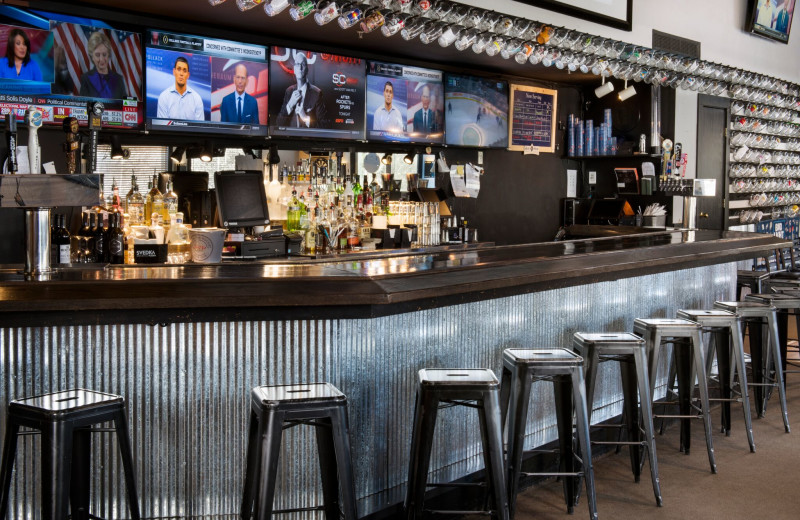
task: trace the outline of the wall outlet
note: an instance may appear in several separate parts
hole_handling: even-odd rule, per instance
[[[597,175],[596,171],[589,171],[588,184],[592,185],[596,184],[597,179]]]
[[[482,165],[483,163],[483,151],[478,151],[477,164]]]

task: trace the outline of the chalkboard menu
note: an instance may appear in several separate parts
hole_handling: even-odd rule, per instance
[[[555,135],[557,107],[557,91],[555,90],[511,84],[511,117],[509,121],[509,135],[510,143],[509,150],[516,151],[531,150],[551,153],[555,151]]]

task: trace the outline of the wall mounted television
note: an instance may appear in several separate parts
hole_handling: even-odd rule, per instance
[[[443,73],[440,71],[402,65],[370,61],[368,65],[366,102],[367,108],[367,136],[369,140],[423,143],[443,143],[445,123],[443,85]]]
[[[29,105],[42,110],[44,125],[61,125],[66,117],[76,117],[82,125],[88,124],[87,105],[93,101],[101,101],[105,108],[102,119],[103,128],[140,128],[143,120],[142,87],[142,54],[140,33],[115,29],[102,21],[41,11],[0,5],[0,114],[15,113],[18,120],[22,120]]]
[[[272,47],[270,62],[270,135],[338,139],[364,139],[364,111],[365,65],[362,59],[281,47]]]
[[[145,60],[146,126],[149,130],[194,133],[208,133],[266,137],[268,130],[268,113],[269,67],[268,62],[269,48],[265,46],[152,30],[146,34]]]
[[[468,146],[506,148],[508,144],[508,122],[509,102],[508,83],[503,80],[448,74],[445,81],[446,129],[446,144],[456,146]]]
[[[755,34],[784,43],[788,43],[795,7],[796,0],[749,0],[747,8],[747,15],[746,30]]]

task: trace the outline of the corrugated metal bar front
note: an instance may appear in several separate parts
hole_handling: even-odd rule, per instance
[[[143,518],[181,518],[237,514],[241,497],[250,389],[256,385],[322,381],[332,382],[348,396],[352,444],[360,515],[365,515],[403,500],[417,370],[427,367],[489,367],[499,375],[503,348],[569,346],[575,331],[629,331],[636,317],[672,317],[679,308],[701,308],[734,296],[736,264],[730,263],[470,303],[372,319],[189,323],[154,326],[137,324],[94,326],[11,328],[0,330],[0,401],[79,386],[122,395],[127,399]],[[453,480],[482,468],[479,426],[473,409],[448,409],[440,414],[432,462],[432,482]],[[307,428],[287,429],[279,472],[277,508],[315,505],[321,498],[315,436]],[[102,517],[128,518],[122,475],[113,434],[97,434],[93,449],[92,513]],[[9,519],[39,518],[38,435],[23,436],[18,447]],[[528,448],[557,438],[550,385],[537,384],[527,428]],[[593,420],[598,422],[621,413],[621,392],[617,367],[606,363],[601,370]],[[322,518],[322,514],[308,513],[294,518]],[[0,423],[5,425],[4,405]]]

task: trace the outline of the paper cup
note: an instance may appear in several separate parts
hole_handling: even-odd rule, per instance
[[[226,229],[214,228],[190,228],[189,231],[190,236],[192,261],[199,263],[220,263]]]

